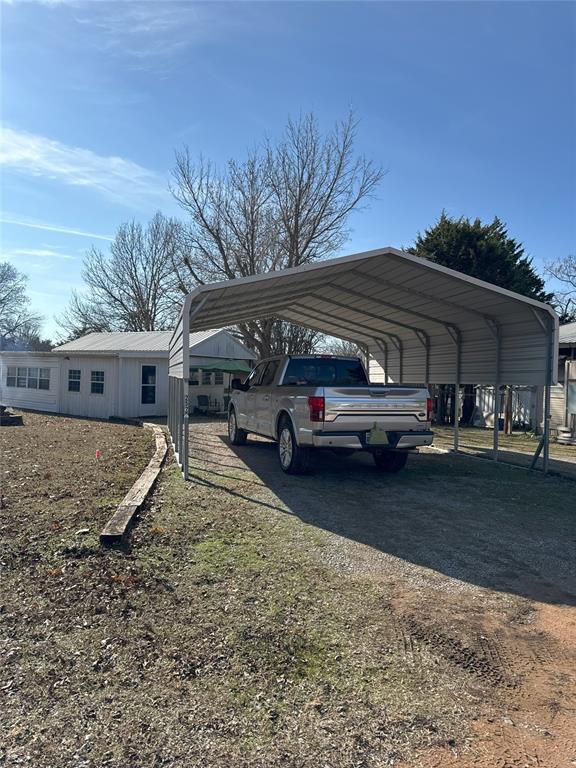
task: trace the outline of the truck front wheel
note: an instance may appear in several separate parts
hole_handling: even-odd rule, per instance
[[[248,434],[245,430],[238,427],[236,414],[234,408],[231,407],[228,418],[228,432],[230,443],[233,445],[243,445],[246,443]]]
[[[377,451],[373,453],[373,459],[378,470],[385,472],[397,472],[404,468],[406,464],[408,456],[407,451]]]
[[[298,445],[296,441],[293,428],[291,422],[285,417],[279,426],[278,445],[278,452],[281,469],[288,474],[301,474],[307,471],[309,463],[309,449]]]

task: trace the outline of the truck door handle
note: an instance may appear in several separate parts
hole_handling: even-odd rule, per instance
[[[269,401],[270,400],[270,396],[265,396],[262,398],[266,401]]]

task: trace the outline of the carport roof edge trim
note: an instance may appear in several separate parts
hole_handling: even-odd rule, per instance
[[[202,294],[223,289],[269,281],[286,276],[322,270],[331,267],[359,261],[364,261],[385,255],[390,255],[411,262],[419,267],[439,272],[458,280],[544,310],[552,317],[558,327],[558,316],[550,305],[460,272],[436,263],[427,259],[409,254],[404,251],[391,247],[382,248],[319,261],[256,275],[215,282],[198,286],[186,296],[192,300]]]

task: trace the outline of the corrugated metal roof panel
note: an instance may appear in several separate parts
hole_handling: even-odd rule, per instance
[[[113,354],[127,352],[156,352],[167,355],[172,331],[154,331],[152,332],[97,332],[91,333],[55,348],[56,352],[77,353],[108,353]],[[219,333],[221,329],[211,329],[190,334],[190,351],[192,352],[194,346],[206,340]]]
[[[468,383],[545,384],[548,371],[554,371],[558,337],[558,320],[552,309],[547,305],[392,248],[386,248],[271,273],[200,287],[186,298],[184,311],[190,313],[189,329],[193,331],[266,317],[277,317],[370,346],[380,364],[384,364],[384,344],[388,350],[388,374],[393,380],[436,383]],[[172,339],[170,374],[181,377],[182,319]],[[554,359],[548,360],[548,347]]]
[[[576,344],[576,322],[572,322],[559,327],[559,340],[560,344]]]

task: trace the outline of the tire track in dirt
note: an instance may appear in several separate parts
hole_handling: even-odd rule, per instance
[[[389,616],[393,627],[397,648],[409,662],[416,665],[421,646],[425,646],[429,651],[493,687],[517,688],[519,684],[519,678],[510,671],[504,650],[496,639],[481,635],[476,637],[474,645],[464,643],[455,637],[449,635],[436,626],[422,623],[412,614],[398,615],[390,604],[384,607]]]
[[[485,685],[484,714],[471,725],[475,736],[469,745],[456,750],[439,747],[417,754],[409,768],[569,768],[576,765],[576,675],[576,654],[571,644],[545,631],[545,621],[539,621],[543,628],[534,632],[534,626],[494,625],[480,632],[471,631],[467,642],[448,634],[445,625],[422,621],[414,613],[414,605],[409,611],[395,610],[390,604],[387,608],[400,633],[414,638],[417,647],[422,646],[478,679]],[[543,607],[545,616],[554,609]],[[489,696],[491,688],[495,697]]]

